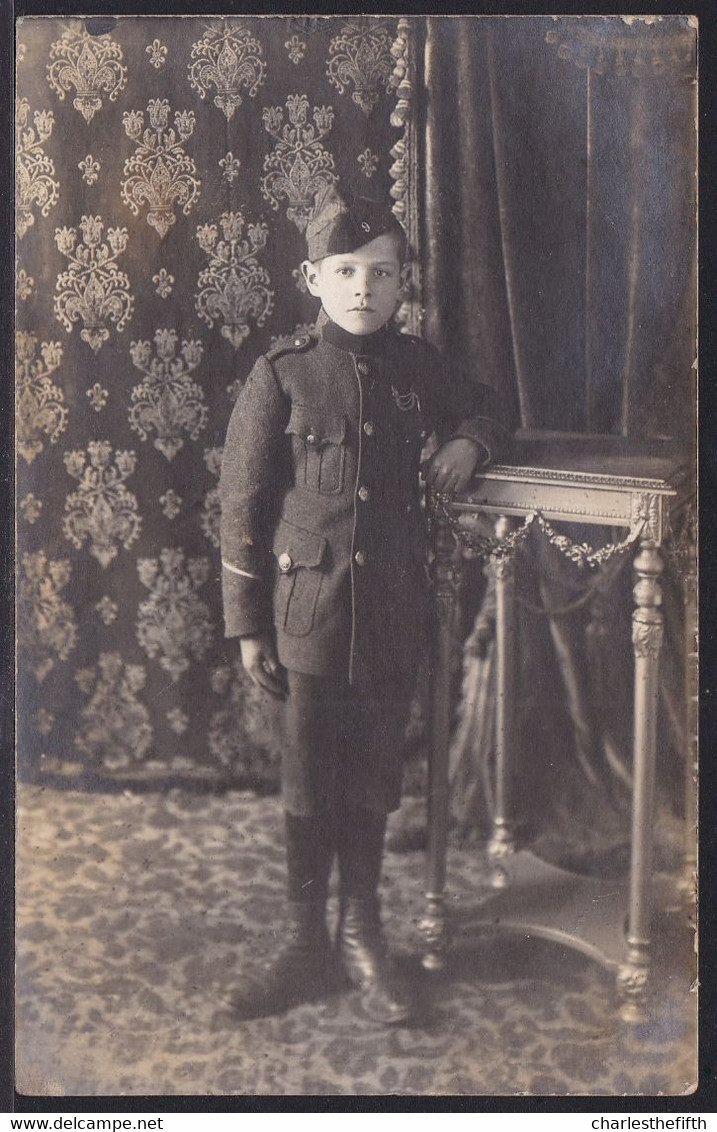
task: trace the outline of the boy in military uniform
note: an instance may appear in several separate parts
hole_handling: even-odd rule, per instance
[[[277,959],[246,975],[234,1003],[243,1018],[276,1013],[327,992],[336,958],[349,982],[361,988],[364,1011],[380,1023],[402,1022],[410,1012],[410,1001],[388,956],[379,915],[378,891],[387,814],[399,806],[403,736],[418,663],[424,649],[427,606],[425,539],[419,501],[419,468],[422,449],[433,431],[443,443],[426,466],[425,481],[441,493],[465,489],[475,470],[488,466],[504,436],[492,389],[460,382],[443,366],[437,351],[423,340],[400,332],[392,321],[406,277],[406,237],[387,206],[359,198],[348,201],[332,186],[321,195],[307,230],[308,258],[301,266],[308,290],[323,302],[315,332],[279,345],[257,360],[239,396],[228,427],[221,474],[223,594],[227,637],[239,636],[243,665],[255,683],[286,702],[286,740],[281,763],[286,826],[289,925],[285,945]],[[328,880],[334,858],[338,859],[340,911],[335,953],[331,948],[325,918]]]

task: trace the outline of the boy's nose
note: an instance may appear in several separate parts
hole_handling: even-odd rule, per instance
[[[366,295],[370,293],[370,281],[368,275],[364,276],[358,276],[356,280],[356,293],[362,295]]]

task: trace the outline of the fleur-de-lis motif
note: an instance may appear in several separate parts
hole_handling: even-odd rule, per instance
[[[27,655],[30,667],[38,682],[42,682],[55,663],[56,658],[66,660],[76,644],[77,628],[73,609],[59,596],[70,580],[72,570],[68,561],[48,559],[43,551],[31,554],[24,554],[22,560],[24,576],[19,579],[17,624],[19,644]]]
[[[160,39],[156,38],[145,49],[151,64],[155,69],[159,70],[166,63],[168,52],[167,47],[161,43]]]
[[[137,694],[146,684],[146,672],[142,665],[127,665],[117,652],[100,654],[98,661],[99,673],[95,668],[84,669],[77,673],[75,678],[81,690],[91,698],[81,712],[82,721],[74,741],[77,749],[108,769],[122,769],[142,759],[151,747],[153,739],[153,730],[147,709],[139,700]]]
[[[18,298],[24,301],[32,294],[35,283],[34,277],[28,274],[23,267],[16,273],[16,294]]]
[[[354,87],[351,97],[367,117],[377,104],[383,86],[387,91],[392,87],[394,65],[391,54],[393,36],[387,24],[370,18],[366,21],[350,20],[342,28],[340,34],[332,39],[329,50],[331,57],[327,65],[327,77],[342,95],[352,83]]]
[[[213,100],[215,105],[222,110],[228,120],[232,118],[236,108],[242,104],[241,89],[245,88],[248,95],[253,98],[265,80],[267,67],[261,58],[262,50],[259,41],[253,37],[247,28],[238,24],[214,25],[208,29],[203,37],[192,46],[191,57],[195,61],[188,66],[190,84],[199,94],[201,99],[205,99],[211,87],[215,87],[217,92]]]
[[[62,358],[62,344],[55,342],[42,342],[40,349],[40,358],[36,357],[37,339],[33,333],[18,331],[16,335],[15,363],[16,385],[16,447],[29,465],[43,449],[43,443],[40,437],[43,433],[55,444],[67,425],[68,414],[62,390],[52,383],[50,376],[60,365]]]
[[[137,566],[140,581],[150,592],[150,598],[140,603],[137,624],[137,637],[140,645],[151,658],[161,654],[160,665],[175,681],[190,667],[190,656],[197,660],[203,659],[211,640],[212,630],[208,606],[198,597],[198,591],[209,577],[209,560],[205,558],[193,558],[185,561],[184,551],[178,548],[165,548],[160,552],[159,559],[139,559]]]
[[[303,59],[306,49],[306,43],[300,39],[298,35],[294,34],[286,41],[284,45],[288,53],[290,59],[296,66]]]
[[[184,445],[182,432],[188,433],[191,439],[196,440],[201,430],[206,427],[207,412],[202,389],[188,376],[201,362],[203,350],[201,341],[182,341],[181,352],[177,354],[178,335],[171,329],[158,329],[155,334],[156,356],[152,357],[150,341],[133,342],[129,348],[133,363],[145,376],[144,380],[133,389],[129,420],[130,425],[145,441],[151,431],[157,433],[154,445],[169,461]]]
[[[175,734],[180,735],[185,733],[189,724],[189,716],[181,709],[176,707],[169,710],[166,714],[167,720],[171,729]]]
[[[379,160],[377,155],[373,154],[369,147],[367,148],[358,155],[357,160],[365,177],[370,180],[377,168]]]
[[[303,294],[308,294],[308,288],[302,272],[300,268],[294,268],[291,273],[296,289]]]
[[[163,513],[169,520],[173,520],[180,512],[182,503],[182,498],[177,492],[170,488],[159,498]]]
[[[16,105],[16,173],[15,188],[16,222],[18,235],[21,239],[35,222],[33,205],[37,205],[42,216],[46,217],[59,198],[59,182],[54,178],[55,170],[54,163],[44,152],[42,147],[51,135],[54,125],[54,114],[50,111],[35,111],[33,118],[34,126],[28,126],[30,107],[27,98],[20,98]]]
[[[228,151],[223,159],[222,157],[218,163],[223,170],[222,179],[231,184],[238,178],[241,163],[239,159],[234,157],[231,151]]]
[[[174,276],[169,273],[165,268],[161,268],[159,272],[152,277],[152,280],[155,284],[156,293],[162,298],[165,299],[171,294],[175,280]]]
[[[220,522],[221,512],[219,487],[215,486],[207,492],[204,501],[201,522],[202,529],[206,537],[218,549],[220,545]],[[221,471],[222,447],[214,447],[204,450],[204,461],[209,472],[213,476],[218,478]]]
[[[249,224],[246,230],[246,238],[242,238],[244,227],[244,215],[239,211],[222,213],[219,222],[224,237],[220,239],[216,224],[203,225],[197,228],[197,239],[202,249],[209,257],[209,265],[199,273],[196,307],[198,313],[211,329],[217,320],[221,327],[221,334],[237,349],[250,333],[249,318],[261,327],[272,310],[274,292],[269,289],[270,278],[266,270],[257,262],[257,254],[266,244],[269,230],[265,224]]]
[[[38,519],[42,511],[43,502],[30,491],[20,503],[20,507],[27,522],[33,525]]]
[[[119,613],[119,607],[115,601],[106,594],[94,606],[95,610],[104,624],[108,626],[116,620]]]
[[[77,243],[78,236],[75,228],[55,229],[55,240],[58,248],[70,261],[69,269],[58,276],[54,306],[56,316],[70,334],[73,324],[82,319],[84,326],[79,335],[96,354],[110,335],[106,325],[107,320],[115,323],[118,331],[122,330],[132,313],[134,301],[130,293],[129,279],[117,266],[116,259],[126,248],[128,237],[126,229],[107,229],[107,243],[102,241],[103,222],[101,217],[83,216],[80,222],[84,243]]]
[[[107,389],[101,386],[99,382],[95,382],[85,393],[93,409],[98,413],[103,410],[109,397],[109,393]]]
[[[34,720],[36,729],[38,733],[44,736],[48,735],[54,726],[55,720],[55,715],[44,708],[40,708],[35,715]]]
[[[263,115],[264,128],[277,142],[272,152],[265,157],[263,167],[265,174],[260,183],[262,194],[277,211],[281,199],[288,199],[287,217],[303,232],[310,217],[316,194],[320,188],[338,180],[332,155],[325,150],[321,142],[331,131],[334,115],[332,107],[314,107],[312,125],[307,122],[309,100],[305,94],[288,95],[286,104],[290,122],[284,123],[283,107],[264,108]]]
[[[52,44],[50,51],[50,59],[55,61],[48,65],[47,71],[49,84],[57,93],[61,102],[73,87],[77,92],[72,105],[81,113],[87,123],[91,121],[95,113],[102,108],[102,91],[107,95],[114,102],[127,83],[127,69],[121,62],[123,56],[120,46],[110,39],[109,34],[91,35],[84,28],[78,32],[67,27],[59,41]]]
[[[133,451],[117,451],[114,465],[112,461],[112,447],[110,441],[92,441],[88,443],[89,464],[84,451],[71,451],[64,454],[64,461],[67,472],[81,483],[78,490],[70,494],[66,500],[63,533],[79,550],[88,538],[91,544],[90,552],[105,569],[118,553],[118,542],[126,549],[138,538],[142,526],[136,498],[123,484],[133,472],[137,461]]]
[[[78,163],[78,167],[82,173],[83,179],[87,184],[91,186],[97,181],[101,166],[100,162],[95,160],[91,154],[87,154],[85,158]]]
[[[140,111],[125,112],[123,122],[128,137],[137,142],[135,154],[124,162],[122,189],[122,198],[136,217],[142,204],[148,204],[147,222],[163,237],[175,222],[174,205],[181,206],[184,216],[188,214],[201,193],[195,162],[184,152],[183,143],[194,133],[195,119],[192,111],[175,111],[173,128],[168,125],[171,104],[165,99],[152,99],[148,104],[149,128],[144,129],[144,114]]]

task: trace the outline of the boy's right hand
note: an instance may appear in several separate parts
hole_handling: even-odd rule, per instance
[[[257,634],[259,635],[242,637],[240,641],[242,663],[253,682],[277,699],[284,699],[288,693],[283,669],[279,663],[273,637],[268,634]]]

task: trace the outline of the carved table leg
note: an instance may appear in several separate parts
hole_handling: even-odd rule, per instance
[[[456,595],[455,573],[457,568],[456,545],[453,535],[445,520],[439,520],[436,527],[435,560],[435,619],[431,715],[431,736],[428,791],[428,844],[426,890],[427,912],[420,926],[428,947],[422,963],[427,969],[439,969],[443,966],[446,943],[445,898],[446,857],[448,826],[449,778],[449,749],[451,714],[451,675]]]
[[[496,861],[515,850],[511,802],[511,779],[514,750],[513,736],[516,708],[515,685],[515,593],[514,560],[509,557],[496,561],[496,664],[497,670],[496,693],[496,768],[495,805],[493,819],[493,834],[488,846],[489,855]],[[496,525],[496,536],[502,539],[509,534],[513,524],[509,518],[501,516]],[[498,865],[492,875],[493,887],[504,887],[505,873]]]
[[[632,633],[635,661],[634,746],[630,895],[626,953],[618,974],[618,989],[622,999],[620,1015],[627,1022],[640,1022],[646,1018],[646,992],[649,969],[653,824],[659,660],[663,634],[662,598],[660,580],[663,564],[655,542],[643,541],[635,561],[634,609]]]

